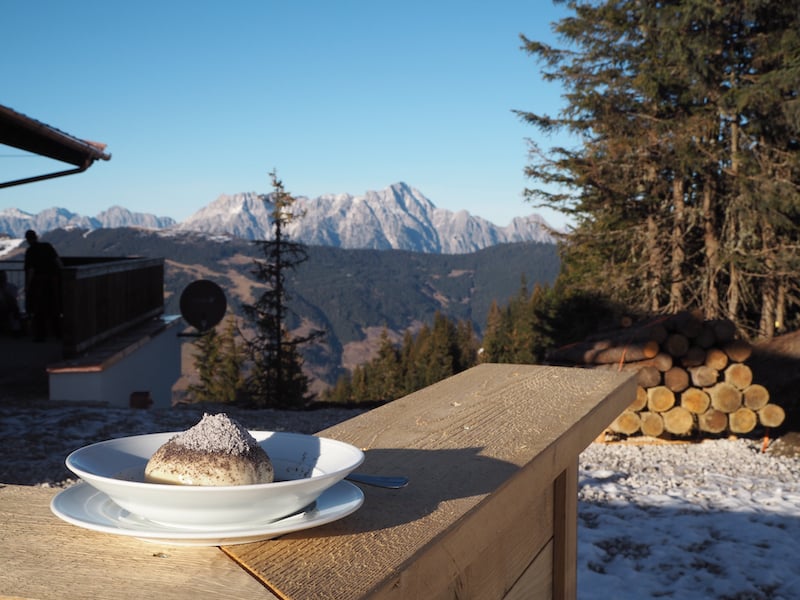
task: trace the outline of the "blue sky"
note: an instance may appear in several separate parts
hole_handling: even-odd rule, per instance
[[[528,138],[540,135],[511,112],[515,109],[554,114],[562,107],[559,89],[540,80],[540,65],[521,50],[519,35],[555,43],[550,24],[565,14],[545,0],[483,2],[441,0],[386,2],[378,0],[213,2],[172,0],[126,2],[6,0],[0,25],[3,82],[0,103],[79,138],[105,142],[113,159],[96,163],[86,173],[0,190],[0,209],[14,207],[33,213],[56,205],[90,217],[113,205],[182,220],[224,193],[271,191],[268,173],[274,168],[290,193],[313,197],[325,193],[361,194],[402,181],[422,191],[436,206],[454,211],[463,209],[504,226],[514,217],[538,212],[555,225],[561,224],[559,215],[536,208],[523,199]],[[0,146],[0,181],[60,170],[64,166]]]

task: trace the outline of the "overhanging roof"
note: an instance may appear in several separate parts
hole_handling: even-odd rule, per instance
[[[6,145],[75,166],[75,168],[6,182],[0,182],[0,188],[23,184],[86,171],[96,160],[109,160],[112,156],[104,152],[107,145],[79,139],[4,106],[0,105],[0,144]]]

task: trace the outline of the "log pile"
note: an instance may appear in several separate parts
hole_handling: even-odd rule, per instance
[[[728,320],[705,320],[690,313],[680,313],[623,329],[551,352],[547,361],[553,364],[638,371],[637,399],[609,426],[614,434],[625,436],[669,437],[739,435],[751,433],[759,427],[772,428],[780,426],[786,417],[783,409],[770,401],[769,390],[753,380],[753,373],[747,363],[752,351],[751,345],[739,336],[734,325]]]

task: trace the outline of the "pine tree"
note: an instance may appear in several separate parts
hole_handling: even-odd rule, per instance
[[[352,402],[372,401],[367,381],[366,365],[364,365],[355,367],[351,380],[351,388],[348,395]]]
[[[231,403],[236,401],[244,386],[243,371],[244,357],[235,337],[236,331],[235,318],[229,317],[220,335],[216,329],[211,329],[203,334],[195,343],[194,359],[200,382],[188,386],[188,391],[195,402],[212,402]]]
[[[393,400],[403,395],[404,389],[402,382],[403,378],[399,358],[399,351],[389,337],[388,330],[384,327],[381,336],[381,344],[376,357],[370,364],[370,370],[373,380],[371,388],[371,394],[374,401]]]
[[[407,379],[407,385],[406,390],[413,390],[420,389],[428,385],[429,379],[429,350],[431,343],[430,339],[432,335],[431,327],[425,323],[409,340],[409,348],[404,354],[407,358],[408,362],[406,369],[410,375]]]
[[[458,372],[458,367],[460,360],[460,350],[457,335],[456,324],[441,313],[437,311],[434,317],[434,324],[428,361],[429,368],[428,385],[451,376]]]
[[[308,391],[308,379],[302,369],[303,362],[299,350],[301,346],[317,340],[325,334],[321,331],[313,330],[306,334],[291,336],[287,328],[287,320],[292,314],[288,305],[290,295],[286,287],[286,274],[308,259],[305,245],[289,239],[284,228],[292,221],[302,216],[293,212],[294,199],[286,190],[274,171],[270,175],[274,191],[270,196],[262,196],[262,200],[268,208],[271,203],[271,222],[274,239],[255,241],[264,258],[255,260],[253,275],[267,287],[254,303],[243,305],[244,314],[254,323],[255,333],[246,343],[253,368],[248,380],[248,388],[252,400],[257,406],[301,407],[307,404],[311,398]]]
[[[238,330],[235,317],[231,316],[227,320],[221,335],[219,364],[217,369],[218,393],[220,401],[228,403],[239,400],[245,385],[245,380],[243,372],[245,361],[244,349],[236,341]]]
[[[530,299],[531,298],[526,279],[523,275],[518,295],[510,302],[508,315],[510,322],[512,351],[511,356],[511,362],[519,364],[535,364],[536,360],[534,355],[535,315]]]
[[[487,318],[487,325],[483,340],[481,362],[508,363],[512,362],[511,337],[511,325],[507,307],[502,309],[497,301],[493,299]]]
[[[422,367],[416,357],[416,341],[410,330],[405,330],[400,350],[400,360],[402,375],[402,386],[403,394],[407,394],[424,386],[423,382]]]
[[[472,367],[478,363],[478,354],[479,344],[471,320],[461,320],[456,325],[456,350],[455,371],[460,372]]]
[[[348,404],[354,401],[351,394],[352,389],[351,382],[351,377],[343,374],[344,375],[339,376],[335,384],[323,392],[323,401],[335,404]]]
[[[777,0],[743,0],[735,3],[714,0],[604,1],[567,4],[575,14],[556,23],[556,30],[570,46],[566,51],[523,38],[527,51],[544,63],[546,79],[562,83],[568,105],[557,117],[520,111],[521,118],[544,131],[566,130],[578,139],[577,147],[544,149],[533,145],[527,174],[542,185],[527,191],[531,199],[574,216],[577,227],[563,242],[562,283],[585,293],[600,292],[634,310],[653,313],[699,308],[710,318],[726,316],[754,335],[772,336],[775,323],[798,314],[798,224],[800,220],[800,110],[797,102],[800,74],[796,61],[800,53],[800,15],[796,3]]]
[[[553,305],[556,300],[554,289],[537,283],[530,296],[528,306],[531,322],[530,359],[533,364],[540,364],[545,361],[547,352],[556,345],[556,337],[559,324],[551,319],[553,311]]]
[[[392,342],[386,330],[382,332],[380,349],[372,360],[355,368],[350,377],[341,377],[333,388],[324,394],[324,400],[330,402],[387,402],[413,392],[475,365],[477,354],[477,343],[471,324],[463,322],[454,323],[442,314],[436,313],[433,326],[424,325],[414,336],[407,330],[399,347]]]
[[[215,402],[216,386],[215,374],[219,363],[220,351],[220,340],[216,330],[212,328],[201,335],[194,343],[194,365],[199,377],[199,383],[190,384],[187,389],[190,398],[195,402]]]

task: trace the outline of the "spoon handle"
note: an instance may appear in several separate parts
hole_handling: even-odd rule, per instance
[[[387,476],[371,475],[359,473],[351,473],[345,478],[347,479],[356,482],[377,487],[380,487],[394,489],[398,489],[406,486],[409,481],[407,477],[399,476]]]

